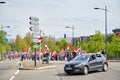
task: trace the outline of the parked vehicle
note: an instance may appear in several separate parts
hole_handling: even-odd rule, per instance
[[[101,54],[95,53],[88,53],[86,54],[82,54],[76,57],[71,61],[70,60],[67,64],[66,62],[64,69],[65,73],[69,74],[78,73],[83,73],[84,75],[88,74],[88,72],[101,69],[101,70],[106,71],[108,70],[108,64],[105,56]]]

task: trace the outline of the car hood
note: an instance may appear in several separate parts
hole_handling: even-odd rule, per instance
[[[67,65],[76,65],[82,63],[84,61],[69,61],[69,62],[65,64]]]

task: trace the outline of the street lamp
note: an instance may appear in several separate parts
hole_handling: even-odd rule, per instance
[[[0,0],[0,4],[5,4],[7,2],[1,1]]]
[[[73,44],[74,46],[74,26],[71,27],[67,26],[65,27],[67,28],[71,28],[72,30],[72,34]]]
[[[3,26],[3,25],[0,27],[3,32],[4,27],[5,28],[10,28],[10,26]],[[2,35],[4,36],[3,33]]]
[[[3,25],[0,27],[3,32],[3,28],[10,28],[10,26],[3,26]]]
[[[105,12],[105,51],[107,54],[107,10],[108,12],[107,7],[105,4],[105,8],[93,8],[97,10],[99,9],[100,10],[104,10]]]

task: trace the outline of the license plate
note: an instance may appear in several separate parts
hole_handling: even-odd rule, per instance
[[[70,67],[66,67],[66,70],[72,70],[72,68]]]

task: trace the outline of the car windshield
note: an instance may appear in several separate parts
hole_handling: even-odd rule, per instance
[[[76,57],[72,60],[75,61],[80,61],[87,60],[89,56],[90,55],[80,55]]]

